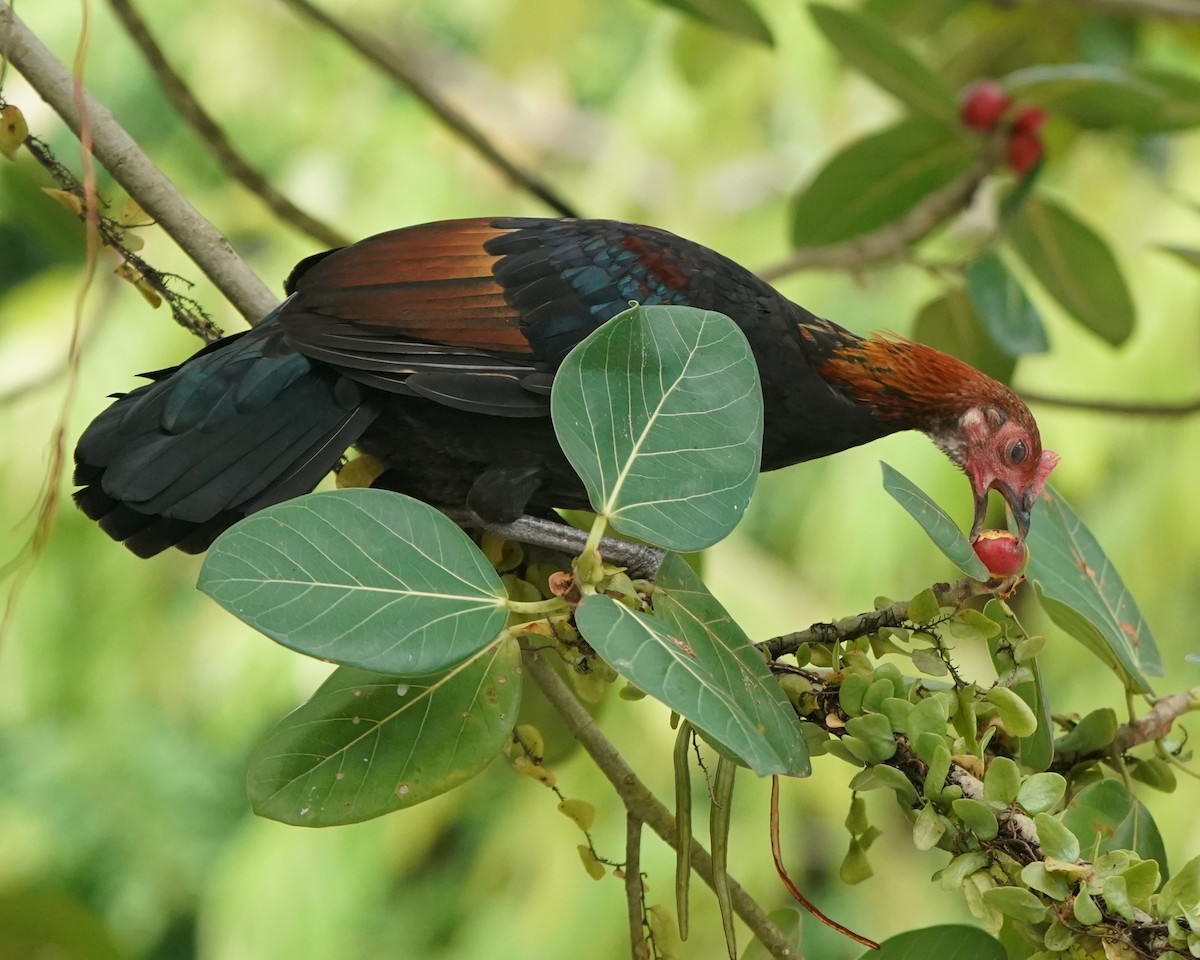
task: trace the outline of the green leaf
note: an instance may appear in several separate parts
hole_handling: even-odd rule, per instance
[[[922,306],[913,324],[913,338],[928,345],[959,358],[999,381],[1008,383],[1015,368],[1015,359],[999,347],[986,329],[983,322],[964,289],[954,288]]]
[[[1050,772],[1041,772],[1032,775],[1024,779],[1016,796],[1016,802],[1028,815],[1032,816],[1052,810],[1064,797],[1066,788],[1066,780],[1061,774]]]
[[[985,581],[990,578],[987,569],[975,554],[968,540],[950,517],[920,489],[903,475],[886,463],[881,462],[884,489],[914,517],[938,549],[965,574],[978,580]]]
[[[995,686],[987,692],[986,699],[996,707],[1000,723],[1010,735],[1021,738],[1033,736],[1037,728],[1037,717],[1029,706],[1015,691],[1003,686]]]
[[[1083,127],[1104,129],[1125,126],[1140,130],[1155,129],[1154,118],[1161,116],[1167,97],[1161,88],[1138,78],[1118,67],[1100,64],[1073,63],[1040,65],[1025,68],[1008,75],[1001,82],[1010,95],[1024,103],[1033,103],[1043,107],[1051,114],[1064,117]]]
[[[883,23],[870,16],[820,4],[809,4],[809,12],[819,29],[847,63],[874,81],[885,91],[903,102],[919,114],[947,123],[956,122],[958,107],[955,98],[946,86],[925,64],[894,38],[894,33]]]
[[[670,7],[709,25],[740,37],[772,46],[774,41],[769,28],[755,7],[743,0],[655,0],[661,5]]]
[[[1200,124],[1200,79],[1195,74],[1183,73],[1153,64],[1141,64],[1130,67],[1133,76],[1154,86],[1163,94],[1157,115],[1143,118],[1137,128],[1143,131],[1154,130],[1158,131],[1179,130]]]
[[[998,834],[998,821],[992,810],[983,802],[968,798],[961,798],[953,801],[951,805],[954,813],[962,822],[965,827],[980,840],[991,840]]]
[[[891,726],[886,717],[881,714],[871,714],[852,718],[846,724],[847,733],[863,741],[871,749],[871,762],[880,762],[888,760],[896,753],[897,747]]]
[[[680,552],[703,549],[726,536],[744,515],[760,469],[763,416],[757,366],[743,332],[724,315],[688,307],[656,306],[632,308],[601,326],[568,354],[555,378],[551,403],[555,432],[569,461],[583,479],[592,505],[619,531]]]
[[[1158,916],[1169,916],[1173,914],[1181,914],[1186,917],[1193,931],[1200,926],[1200,856],[1188,861],[1178,873],[1164,884],[1158,899]]]
[[[1021,787],[1021,778],[1019,768],[1014,761],[1006,757],[995,757],[988,764],[984,778],[984,799],[1005,808],[1015,800]]]
[[[1063,753],[1094,753],[1111,745],[1117,733],[1118,726],[1115,712],[1110,706],[1093,711],[1085,716],[1067,733],[1056,741],[1055,748]]]
[[[1105,240],[1064,208],[1042,197],[1031,196],[1009,226],[1009,238],[1014,248],[1040,283],[1075,319],[1114,346],[1120,346],[1131,335],[1135,321],[1135,307],[1117,261]]]
[[[505,627],[508,614],[504,584],[484,556],[457,525],[427,504],[393,492],[369,489],[347,489],[306,495],[268,508],[245,519],[220,536],[207,553],[198,587],[249,625],[291,649],[321,659],[378,672],[412,675],[436,672],[481,650]]]
[[[851,838],[847,852],[839,868],[839,877],[844,884],[854,885],[869,879],[873,874],[866,852],[861,843],[856,838]]]
[[[1055,900],[1064,901],[1071,895],[1070,887],[1064,875],[1049,872],[1042,861],[1034,861],[1022,868],[1020,876],[1022,881],[1031,888],[1045,894]]]
[[[1017,280],[997,254],[989,252],[982,255],[967,267],[965,274],[967,294],[989,337],[1006,353],[1012,356],[1041,353],[1049,350],[1049,344],[1040,315]]]
[[[811,771],[807,752],[794,712],[758,651],[680,557],[669,553],[658,572],[654,596],[655,616],[644,616],[602,594],[589,595],[577,609],[576,622],[583,636],[618,673],[689,720],[759,774],[806,775]]]
[[[309,700],[280,721],[252,755],[247,779],[250,798],[256,814],[289,824],[316,827],[359,822],[423,802],[448,791],[479,773],[498,755],[512,730],[521,699],[520,649],[515,640],[505,638],[441,673],[417,677],[387,676],[347,667],[336,669]]]
[[[831,158],[797,197],[793,209],[793,244],[797,247],[826,246],[870,233],[903,217],[926,196],[960,178],[973,163],[973,149],[963,137],[943,125],[923,117],[909,117],[883,131],[853,143]]]
[[[997,887],[984,891],[982,895],[984,903],[998,910],[1005,915],[1027,923],[1037,923],[1044,919],[1047,907],[1028,888],[1010,887]]]
[[[1006,960],[1006,950],[1000,942],[979,928],[963,925],[942,925],[904,932],[881,943],[880,950],[865,952],[858,960],[929,960],[934,957],[947,960]]]
[[[943,890],[952,892],[961,888],[968,877],[977,871],[986,867],[990,861],[990,856],[982,851],[976,850],[959,855],[953,859],[941,872],[940,884]]]
[[[1169,875],[1164,844],[1150,813],[1118,780],[1105,779],[1085,787],[1071,800],[1063,817],[1063,822],[1075,835],[1088,859],[1094,859],[1101,854],[1124,849],[1133,850],[1142,860],[1156,860],[1163,876]]]
[[[1162,676],[1162,666],[1155,640],[1136,603],[1095,538],[1055,488],[1048,487],[1033,515],[1027,542],[1031,554],[1027,575],[1035,585],[1038,598],[1052,619],[1115,671],[1134,693],[1152,692],[1143,674]]]
[[[1034,819],[1040,846],[1045,856],[1072,863],[1078,862],[1080,855],[1080,841],[1064,822],[1046,813],[1040,813]]]
[[[913,843],[916,848],[923,851],[931,849],[937,845],[946,830],[946,824],[935,808],[934,803],[926,803],[914,821],[913,832]]]

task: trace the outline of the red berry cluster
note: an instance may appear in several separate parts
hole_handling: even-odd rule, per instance
[[[1013,114],[1010,121],[1007,147],[1007,160],[1009,168],[1019,176],[1025,176],[1037,163],[1043,155],[1043,146],[1039,131],[1046,118],[1044,111],[1036,107],[1022,107]],[[1012,101],[1002,87],[993,80],[981,80],[969,87],[962,101],[960,118],[968,128],[981,131],[989,131],[995,128],[1010,111]]]

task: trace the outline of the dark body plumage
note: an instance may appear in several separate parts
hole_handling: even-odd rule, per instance
[[[302,261],[287,282],[288,299],[256,328],[212,344],[177,367],[149,375],[152,382],[119,398],[85,430],[76,452],[77,503],[111,535],[145,557],[173,545],[197,553],[239,517],[311,489],[353,443],[389,467],[380,483],[440,506],[469,506],[487,520],[507,520],[526,512],[586,506],[585,491],[555,442],[548,412],[552,375],[574,344],[631,304],[682,304],[718,311],[735,320],[748,337],[760,369],[765,402],[764,470],[823,456],[916,424],[862,402],[850,385],[820,372],[828,362],[862,349],[865,341],[793,304],[747,270],[709,249],[655,228],[598,220],[480,219],[427,224],[385,233]]]

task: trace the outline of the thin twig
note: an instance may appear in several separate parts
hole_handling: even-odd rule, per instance
[[[366,59],[391,76],[408,90],[445,124],[490,164],[502,172],[510,181],[538,198],[559,214],[566,217],[579,217],[579,213],[538,176],[504,154],[497,145],[470,120],[450,104],[428,80],[410,66],[404,51],[397,50],[322,10],[305,0],[281,0],[290,8],[330,30]]]
[[[1046,395],[1021,391],[1022,398],[1029,403],[1090,412],[1134,416],[1181,417],[1200,413],[1200,397],[1188,401],[1159,403],[1155,402],[1130,402],[1106,400],[1079,399]]]
[[[476,529],[482,529],[505,539],[576,555],[582,551],[587,540],[588,533],[562,523],[530,516],[523,516],[510,523],[495,523],[484,521],[471,511],[462,509],[444,509],[444,513],[461,526]],[[606,536],[600,542],[599,551],[604,562],[627,568],[629,575],[635,578],[653,578],[665,554],[656,548]]]
[[[222,170],[257,196],[282,220],[328,247],[344,246],[351,241],[332,227],[301,209],[272,184],[246,160],[207,111],[200,105],[182,78],[171,66],[142,18],[129,0],[109,0],[110,5],[154,73],[162,90],[179,114],[208,148]]]
[[[795,652],[800,646],[809,643],[828,645],[848,642],[862,636],[870,635],[883,628],[904,626],[908,620],[908,601],[897,601],[887,607],[845,618],[835,623],[817,623],[804,630],[778,636],[756,645],[772,659]],[[939,606],[958,607],[973,597],[1007,592],[1012,584],[1008,581],[982,582],[971,578],[964,578],[952,584],[942,583],[933,585],[932,589]]]
[[[247,266],[224,237],[191,204],[143,152],[109,111],[85,90],[81,92],[91,127],[95,156],[139,205],[178,243],[240,313],[251,322],[257,322],[278,304],[278,298]],[[73,80],[70,72],[23,23],[6,0],[0,0],[0,49],[6,49],[12,64],[76,134],[80,134],[80,113],[73,96]]]
[[[571,731],[616,790],[626,809],[634,814],[669,846],[674,847],[676,834],[673,816],[640,779],[549,663],[537,653],[527,650],[523,654],[523,663],[526,671],[559,714]],[[731,877],[729,881],[730,894],[734,909],[772,956],[781,960],[798,956],[786,938],[758,903]],[[693,838],[691,846],[691,866],[706,884],[713,886],[712,859],[702,845]]]
[[[1007,130],[1001,129],[984,140],[977,158],[970,168],[953,182],[929,194],[901,218],[873,232],[842,242],[829,245],[797,248],[781,261],[757,272],[762,279],[772,281],[795,272],[814,268],[856,270],[876,262],[902,257],[907,254],[911,245],[929,233],[956,212],[967,207],[984,179],[993,171],[1002,159]]]
[[[642,822],[633,812],[629,811],[626,818],[626,847],[624,875],[632,960],[647,960],[648,954],[645,933],[645,918],[644,895],[640,864],[640,854]]]

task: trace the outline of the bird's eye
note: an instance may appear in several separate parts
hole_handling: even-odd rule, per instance
[[[1009,460],[1014,464],[1020,464],[1026,459],[1028,451],[1026,445],[1023,441],[1018,440],[1010,448],[1008,454]]]

